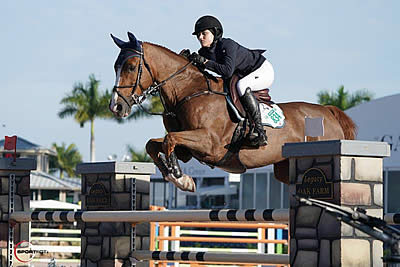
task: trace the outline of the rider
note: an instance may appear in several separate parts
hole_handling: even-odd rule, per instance
[[[258,102],[251,91],[257,91],[270,87],[274,80],[274,71],[272,65],[265,58],[262,54],[266,50],[251,50],[244,47],[233,40],[228,38],[222,38],[223,32],[222,25],[218,19],[212,16],[207,15],[199,18],[195,24],[193,35],[196,35],[201,45],[198,53],[194,52],[189,57],[196,66],[208,69],[222,76],[224,81],[228,81],[234,74],[238,74],[240,78],[236,85],[236,88],[240,97],[240,101],[254,126],[254,130],[249,136],[250,144],[256,146],[263,146],[267,145],[267,137],[262,126],[260,111]]]

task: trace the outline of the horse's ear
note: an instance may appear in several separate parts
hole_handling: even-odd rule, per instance
[[[127,32],[128,37],[131,42],[135,43],[137,40],[133,33],[129,32]]]
[[[113,38],[114,43],[120,48],[122,49],[124,45],[126,42],[123,41],[119,39],[111,34],[110,33],[112,40]]]
[[[130,33],[132,32],[127,32],[127,34],[131,44],[134,44],[132,45],[136,48],[135,49],[140,51],[140,45],[141,47],[140,43],[134,35],[135,34]]]

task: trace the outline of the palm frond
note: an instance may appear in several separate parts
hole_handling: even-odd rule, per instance
[[[77,112],[77,108],[69,105],[67,106],[58,113],[58,116],[61,118],[63,118],[67,117],[72,116]]]
[[[335,91],[331,93],[325,90],[321,91],[317,94],[318,102],[323,105],[332,105],[337,107],[342,110],[346,110],[359,104],[365,102],[369,101],[373,98],[373,94],[368,91],[364,89],[363,90],[359,90],[352,94],[345,90],[343,84]]]
[[[141,151],[139,151],[135,150],[132,146],[128,145],[127,146],[127,150],[131,158],[131,161],[136,162],[151,162],[153,161],[150,156],[149,156],[145,150]]]
[[[52,147],[56,152],[56,156],[52,156],[50,159],[50,169],[54,172],[59,169],[60,173],[60,178],[62,178],[64,171],[70,177],[76,176],[75,169],[77,164],[82,162],[82,157],[77,148],[75,144],[70,144],[67,148],[65,143],[58,145],[53,142]]]

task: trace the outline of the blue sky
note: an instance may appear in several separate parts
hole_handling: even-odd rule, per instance
[[[271,88],[272,99],[278,102],[298,101],[317,102],[316,94],[321,90],[335,90],[341,85],[351,92],[365,88],[375,93],[376,98],[399,93],[400,86],[400,39],[399,35],[400,21],[398,14],[400,1],[171,1],[167,0],[149,1],[6,1],[2,3],[0,22],[1,28],[0,57],[0,86],[2,111],[0,115],[0,136],[16,134],[38,144],[49,147],[55,142],[75,143],[87,162],[89,158],[89,123],[82,128],[70,118],[60,120],[56,114],[62,107],[59,102],[77,81],[86,82],[92,72],[101,80],[101,89],[111,88],[115,80],[113,64],[119,51],[110,38],[110,32],[126,41],[126,31],[132,31],[139,39],[163,45],[177,52],[184,48],[198,49],[198,42],[191,34],[194,22],[202,15],[209,14],[217,16],[224,25],[225,35],[250,48],[267,48],[266,56],[272,63],[275,69],[276,79]],[[149,138],[164,136],[164,130],[159,116],[119,125],[112,121],[95,120],[96,160],[106,160],[108,155],[116,153],[120,159],[125,152],[128,143],[141,151]]]

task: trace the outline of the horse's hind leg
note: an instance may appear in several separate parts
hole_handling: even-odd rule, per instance
[[[149,140],[146,145],[146,150],[162,174],[165,180],[172,182],[176,186],[182,190],[187,191],[194,192],[196,188],[195,183],[191,177],[184,174],[182,172],[178,162],[178,158],[174,151],[168,156],[164,159],[161,154],[162,150],[162,145],[164,141],[164,138],[158,138]],[[177,148],[177,153],[180,159],[186,162],[190,160],[191,156],[185,149],[181,148]]]
[[[285,160],[278,162],[274,164],[274,175],[276,179],[286,184],[289,184],[289,161],[290,160],[286,159]]]

